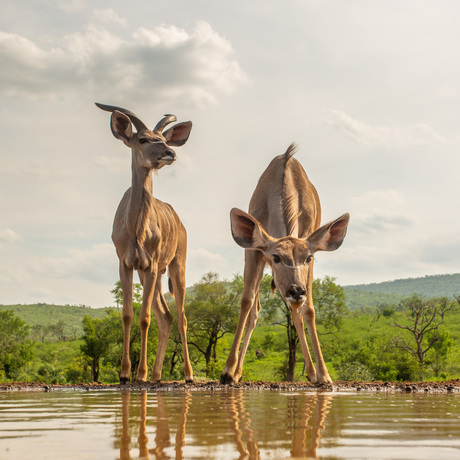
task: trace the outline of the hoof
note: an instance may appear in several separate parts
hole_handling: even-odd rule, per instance
[[[187,384],[193,384],[194,382],[194,380],[192,379],[186,379],[185,382]]]
[[[230,376],[227,374],[222,374],[220,378],[220,383],[226,385],[231,385],[235,383],[234,378]]]
[[[125,377],[120,377],[120,385],[125,385],[130,383],[130,379]]]

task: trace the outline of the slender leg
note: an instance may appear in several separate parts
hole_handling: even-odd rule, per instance
[[[158,340],[158,344],[154,366],[150,382],[158,382],[161,380],[161,376],[164,358],[170,333],[173,318],[161,291],[161,280],[160,276],[157,280],[157,286],[155,290],[155,294],[154,301],[152,305],[157,321],[159,334]]]
[[[141,272],[140,278],[143,286],[143,298],[141,310],[139,316],[139,321],[141,336],[141,342],[140,357],[137,376],[137,380],[140,382],[146,382],[148,370],[147,363],[147,350],[148,330],[150,325],[152,301],[154,296],[157,279],[157,271],[156,269],[151,272]]]
[[[239,355],[237,368],[234,375],[234,381],[237,382],[241,380],[243,365],[245,357],[249,344],[252,334],[257,323],[258,316],[260,309],[260,301],[259,294],[258,291],[254,301],[253,306],[248,315],[246,323],[244,337],[243,341]]]
[[[233,343],[225,366],[221,375],[220,382],[226,384],[230,384],[236,382],[235,377],[235,373],[238,363],[238,352],[249,313],[253,307],[259,291],[259,286],[262,279],[264,266],[263,255],[257,251],[245,250],[244,288],[241,303],[241,309]],[[240,371],[242,371],[242,362]]]
[[[187,340],[187,321],[184,308],[186,284],[185,277],[185,251],[178,251],[175,258],[171,263],[169,267],[169,273],[173,287],[177,311],[177,324],[181,339],[183,351],[184,367],[185,382],[193,382],[193,372],[189,356]]]
[[[317,334],[315,320],[315,312],[313,303],[312,292],[313,271],[311,267],[309,273],[307,299],[305,303],[301,308],[305,323],[306,323],[316,364],[316,375],[317,379],[316,383],[320,384],[327,383],[333,383],[328,373],[321,350]]]
[[[123,295],[123,309],[122,313],[123,327],[123,351],[121,364],[120,381],[121,384],[129,383],[130,379],[131,363],[129,356],[130,330],[133,318],[132,296],[133,294],[133,273],[132,269],[127,268],[125,264],[120,260],[119,272],[120,270],[120,278]]]
[[[315,313],[313,305],[307,303],[302,307],[302,311],[310,338],[311,343],[316,364],[316,373],[317,379],[316,383],[320,384],[325,383],[333,383],[328,373],[321,350],[317,334],[315,322]]]
[[[304,324],[300,310],[294,308],[290,308],[293,321],[297,334],[299,338],[303,353],[305,361],[307,373],[307,376],[310,382],[316,383],[317,381],[316,371],[312,361],[305,335]]]

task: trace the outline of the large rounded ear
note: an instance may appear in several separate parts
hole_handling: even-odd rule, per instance
[[[264,230],[260,224],[255,218],[241,210],[236,208],[232,208],[230,215],[232,236],[237,244],[246,249],[254,249],[262,251],[266,249],[266,243],[272,239]]]
[[[126,115],[116,110],[112,113],[111,120],[111,129],[113,134],[116,138],[122,140],[128,146],[133,133],[132,124],[130,118]]]
[[[307,240],[313,253],[317,251],[334,251],[340,247],[346,235],[349,221],[350,215],[346,213],[334,221],[324,225],[317,230],[308,237]]]
[[[165,137],[167,145],[175,147],[181,146],[186,143],[189,137],[192,128],[192,124],[191,120],[186,122],[178,123],[163,133],[164,138]]]

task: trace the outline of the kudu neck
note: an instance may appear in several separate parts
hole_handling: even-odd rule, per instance
[[[153,194],[153,190],[152,169],[146,168],[138,164],[133,155],[132,168],[132,188],[133,192],[142,192],[145,190]]]

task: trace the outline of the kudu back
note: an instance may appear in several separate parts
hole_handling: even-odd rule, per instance
[[[110,125],[113,135],[132,150],[132,183],[120,202],[114,219],[112,237],[119,259],[120,278],[123,294],[123,351],[120,376],[120,383],[130,382],[131,363],[130,358],[130,330],[133,318],[132,296],[133,292],[133,271],[137,270],[143,289],[143,297],[139,320],[141,335],[141,348],[137,376],[137,381],[145,381],[147,376],[147,340],[152,308],[158,323],[159,337],[154,366],[152,372],[151,381],[160,381],[163,363],[172,322],[172,316],[164,298],[161,287],[161,275],[169,269],[170,289],[175,295],[177,310],[177,322],[183,349],[185,381],[193,381],[193,374],[189,358],[186,334],[187,325],[184,309],[185,287],[185,270],[187,241],[186,230],[173,208],[153,196],[152,172],[172,163],[176,160],[176,154],[173,148],[184,144],[188,139],[192,126],[191,122],[177,123],[164,132],[165,127],[176,120],[175,115],[165,115],[151,131],[134,113],[124,108],[96,103],[99,108],[112,113]],[[133,131],[133,124],[137,131]]]
[[[274,158],[260,178],[249,205],[249,213],[235,208],[230,212],[232,234],[235,242],[245,249],[244,286],[241,303],[241,310],[233,344],[221,377],[221,383],[234,383],[241,379],[244,359],[260,308],[259,287],[263,276],[264,268],[267,264],[272,268],[274,284],[290,308],[294,324],[301,343],[306,365],[307,377],[311,382],[320,384],[331,382],[322,354],[315,327],[315,313],[312,296],[313,266],[315,253],[319,251],[333,251],[340,247],[346,234],[350,214],[345,214],[334,221],[321,226],[321,207],[317,191],[310,181],[301,165],[293,156],[297,147],[292,143],[285,153]],[[307,327],[316,364],[316,370],[313,364],[305,336],[304,321]],[[245,327],[244,341],[239,352],[239,349]]]

